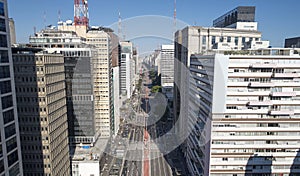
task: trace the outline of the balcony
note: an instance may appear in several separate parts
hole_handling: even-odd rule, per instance
[[[271,110],[270,112],[269,110],[269,115],[280,115],[285,116],[285,115],[289,116],[290,115],[294,115],[294,111],[290,110]]]
[[[271,92],[270,96],[277,97],[295,97],[296,96],[296,92]]]
[[[277,65],[273,63],[254,63],[256,64],[252,64],[251,63],[250,68],[275,68]]]
[[[246,104],[249,106],[268,106],[272,105],[272,102],[270,101],[251,101]]]
[[[297,73],[274,73],[273,72],[272,77],[277,78],[295,78],[299,77],[299,74]]]
[[[248,87],[257,88],[272,87],[274,87],[274,83],[270,82],[252,82],[248,84]]]

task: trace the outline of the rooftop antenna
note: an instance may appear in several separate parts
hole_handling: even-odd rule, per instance
[[[33,27],[34,31],[34,36],[36,33],[36,26]]]
[[[61,11],[59,9],[58,14],[58,20],[60,23],[61,19]]]
[[[174,34],[176,31],[176,24],[177,26],[176,21],[176,14],[177,16],[176,12],[177,14],[176,9],[176,0],[174,0],[174,15],[173,13],[174,17],[173,15],[174,21]]]
[[[119,17],[118,24],[118,35],[121,40],[122,36],[122,30],[121,32],[122,28],[121,30],[122,26],[121,25],[122,19],[121,18],[121,14],[119,11],[119,14],[118,19]]]
[[[46,29],[46,11],[44,11],[43,20],[44,25],[44,29]]]
[[[88,6],[88,0],[74,0],[74,22],[75,26],[84,26],[88,27],[89,23]]]

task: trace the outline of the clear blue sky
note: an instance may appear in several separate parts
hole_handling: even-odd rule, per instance
[[[300,4],[300,0],[213,0],[177,0],[177,18],[186,24],[204,26],[211,26],[213,20],[228,11],[240,5],[252,5],[256,6],[256,19],[259,23],[259,29],[263,34],[263,39],[270,40],[272,46],[282,46],[285,38],[289,37],[300,36],[299,10]],[[61,10],[61,20],[73,19],[73,0],[8,0],[9,16],[15,19],[17,35],[17,41],[23,43],[28,42],[28,36],[32,34],[35,26],[38,32],[44,25],[44,12],[46,12],[46,25],[51,24],[56,25],[58,20],[58,11]],[[173,14],[174,0],[89,0],[90,24],[92,25],[109,26],[118,21],[118,12],[120,11],[123,19],[146,15],[153,15],[164,16],[172,18]],[[123,30],[129,33],[128,26]],[[143,26],[148,21],[143,21],[144,24],[138,23]]]

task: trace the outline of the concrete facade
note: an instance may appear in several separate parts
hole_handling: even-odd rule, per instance
[[[187,141],[186,155],[188,167],[190,174],[196,175],[230,176],[235,175],[239,176],[256,174],[261,175],[275,174],[280,175],[300,174],[298,156],[299,158],[298,127],[300,123],[300,108],[299,97],[300,59],[299,50],[276,48],[272,49],[248,50],[242,55],[238,53],[206,55],[195,55],[191,57],[190,67],[191,75],[189,93],[189,105],[188,120],[196,126],[193,130]]]
[[[16,90],[19,119],[19,124],[21,137],[22,155],[23,161],[24,175],[70,175],[70,170],[68,133],[67,110],[66,102],[65,79],[64,64],[63,55],[59,54],[51,54],[35,48],[13,48],[13,60],[15,71]]]

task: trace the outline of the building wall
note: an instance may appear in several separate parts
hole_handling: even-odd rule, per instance
[[[100,130],[101,138],[108,138],[113,133],[114,129],[113,130],[114,125],[113,98],[112,65],[110,54],[111,52],[111,42],[110,37],[107,33],[103,31],[99,31],[95,30],[96,31],[88,31],[87,36],[86,34],[87,39],[87,43],[95,46],[98,52],[98,56],[94,62],[94,69],[96,70],[94,80],[94,90],[97,91],[94,96],[95,100],[94,99],[95,111],[95,118],[96,130]]]
[[[0,62],[0,71],[1,69],[0,78],[0,118],[0,136],[1,140],[0,155],[0,174],[5,176],[14,175],[23,175],[22,160],[20,138],[19,125],[17,109],[14,74],[13,69],[13,63],[11,50],[10,35],[9,28],[8,15],[7,0],[0,0],[0,19],[2,24],[0,30],[1,44],[0,42],[1,49],[0,53],[1,57]]]
[[[29,51],[25,51],[14,49],[13,58],[14,62],[18,109],[20,124],[22,152],[24,175],[38,174],[49,175],[66,175],[70,174],[70,168],[68,134],[67,112],[66,101],[64,63],[63,56],[57,54],[35,53]]]
[[[117,135],[119,129],[120,121],[120,110],[121,104],[120,93],[119,89],[120,91],[119,85],[120,87],[119,81],[119,77],[120,75],[119,70],[120,72],[120,67],[113,67],[113,77],[114,97],[114,126],[115,132],[114,130],[114,135]]]
[[[99,161],[73,161],[72,164],[72,170],[73,176],[89,176],[93,175],[96,176],[100,176],[100,165]]]
[[[9,18],[9,22],[10,36],[11,44],[16,44],[16,37],[15,24],[14,20],[11,18]]]
[[[189,121],[197,120],[199,127],[199,133],[205,136],[196,142],[202,142],[201,139],[205,139],[205,148],[193,144],[192,137],[188,141],[188,155],[187,159],[190,172],[195,168],[201,168],[201,166],[192,160],[199,158],[210,165],[203,167],[203,175],[226,176],[234,174],[239,176],[256,173],[260,175],[277,174],[281,174],[288,175],[292,173],[296,175],[300,173],[298,166],[300,164],[298,160],[300,144],[298,142],[298,126],[300,126],[300,108],[299,95],[300,56],[286,50],[278,50],[281,55],[271,55],[271,53],[277,53],[266,49],[263,56],[262,52],[258,52],[254,55],[228,55],[218,54],[210,56],[199,56],[191,60],[191,70],[193,77],[190,89],[190,104]],[[196,153],[190,153],[196,150],[202,152],[200,156],[195,157]],[[206,117],[210,117],[208,121],[202,121]],[[195,104],[194,101],[200,102]],[[210,161],[206,161],[208,157]]]
[[[61,31],[53,29],[51,30],[46,30],[36,33],[36,35],[30,37],[30,45],[34,47],[40,47],[44,48],[51,53],[60,53],[64,55],[64,62],[65,66],[67,103],[68,127],[69,131],[70,145],[87,144],[93,145],[96,139],[99,135],[99,132],[96,133],[95,124],[95,119],[94,93],[98,93],[98,91],[94,91],[93,66],[93,62],[98,55],[96,50],[93,46],[83,43],[83,39],[74,32],[70,31]]]

